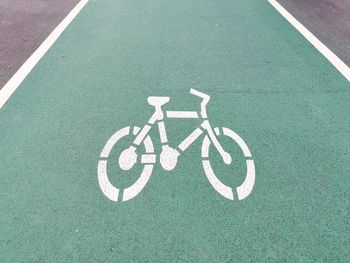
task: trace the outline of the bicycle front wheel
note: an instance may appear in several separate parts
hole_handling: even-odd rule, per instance
[[[212,186],[219,194],[228,199],[234,200],[234,194],[239,201],[245,198],[250,195],[254,186],[255,182],[255,165],[250,151],[247,145],[241,137],[236,133],[230,129],[226,128],[222,128],[222,135],[220,134],[220,130],[217,126],[214,130],[216,136],[225,136],[229,139],[234,141],[240,148],[245,158],[246,169],[245,180],[238,186],[233,189],[233,188],[221,182],[214,172],[211,164],[209,155],[211,142],[208,136],[205,136],[202,145],[201,151],[203,168],[206,175],[209,181]]]

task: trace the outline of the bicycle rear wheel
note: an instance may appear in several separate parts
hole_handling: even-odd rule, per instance
[[[142,171],[138,179],[130,186],[124,189],[118,188],[110,182],[107,168],[107,164],[108,158],[111,152],[113,147],[123,138],[127,136],[132,132],[134,136],[139,132],[140,128],[136,126],[132,128],[128,126],[123,128],[119,130],[111,136],[105,145],[100,155],[100,159],[98,163],[97,173],[99,185],[104,195],[109,199],[113,201],[118,201],[118,199],[122,201],[126,201],[130,200],[135,197],[140,193],[147,183],[152,173],[153,169],[153,160],[149,163],[145,162],[141,162],[143,166]],[[150,155],[154,154],[154,149],[153,144],[150,137],[148,135],[143,142],[146,154],[144,155]],[[120,196],[122,192],[122,198]]]

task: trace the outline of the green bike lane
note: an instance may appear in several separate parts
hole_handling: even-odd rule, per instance
[[[90,1],[0,111],[0,211],[0,262],[107,262],[113,260],[120,262],[249,262],[255,261],[324,262],[346,261],[349,256],[349,220],[350,116],[350,85],[328,62],[265,1],[127,1]],[[154,110],[147,102],[147,96],[170,96],[170,102],[164,106],[164,110],[199,110],[200,100],[189,93],[189,88],[195,88],[211,96],[207,109],[212,126],[228,127],[238,133],[250,147],[256,168],[256,180],[252,194],[242,201],[231,201],[222,197],[213,189],[204,173],[201,162],[201,140],[196,141],[180,158],[174,171],[164,171],[158,162],[154,167],[152,175],[146,186],[138,196],[127,202],[112,202],[102,194],[97,179],[97,165],[102,148],[112,134],[125,126],[144,126]],[[226,167],[212,148],[212,157],[215,168],[222,172],[222,181],[235,184],[243,178],[244,170],[239,152],[227,141],[222,142],[235,153],[233,166]],[[169,144],[176,145],[199,124],[198,120],[166,120]],[[117,148],[109,163],[113,183],[127,185],[138,177],[140,166],[125,173],[117,168]],[[156,153],[161,153],[157,127],[150,133]]]

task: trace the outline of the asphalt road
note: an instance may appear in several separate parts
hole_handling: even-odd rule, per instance
[[[342,60],[350,67],[350,1],[346,0],[277,0],[285,8],[297,19],[316,36]]]
[[[56,26],[62,20],[78,1],[74,0],[18,0],[14,1],[10,0],[2,0],[0,3],[0,89],[5,84],[26,60],[38,47]]]

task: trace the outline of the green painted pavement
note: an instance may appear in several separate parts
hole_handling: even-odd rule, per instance
[[[350,108],[350,85],[336,70],[265,1],[117,1],[108,0],[90,2],[0,111],[0,262],[7,262],[172,262],[328,262],[347,261],[350,252],[349,230]],[[212,125],[231,128],[243,137],[252,151],[257,173],[255,186],[251,195],[240,202],[226,200],[211,187],[202,169],[199,140],[182,155],[175,170],[166,172],[157,164],[147,185],[137,197],[128,202],[112,202],[103,195],[97,181],[97,164],[102,147],[115,131],[126,126],[144,126],[154,110],[145,102],[149,95],[170,96],[171,100],[163,109],[168,110],[198,110],[200,100],[188,93],[190,88],[196,88],[212,96],[207,110]],[[176,121],[168,120],[167,125],[169,141],[176,144],[198,124],[198,120]],[[236,182],[242,179],[241,158],[235,155],[235,167],[225,167],[213,150],[214,165],[223,172],[223,182]],[[115,162],[111,161],[110,169],[114,171],[113,182],[129,185],[141,168],[123,173],[118,172],[116,151]],[[160,145],[156,128],[151,135],[158,154]],[[234,170],[237,177],[226,175]],[[235,152],[234,145],[226,145]]]

